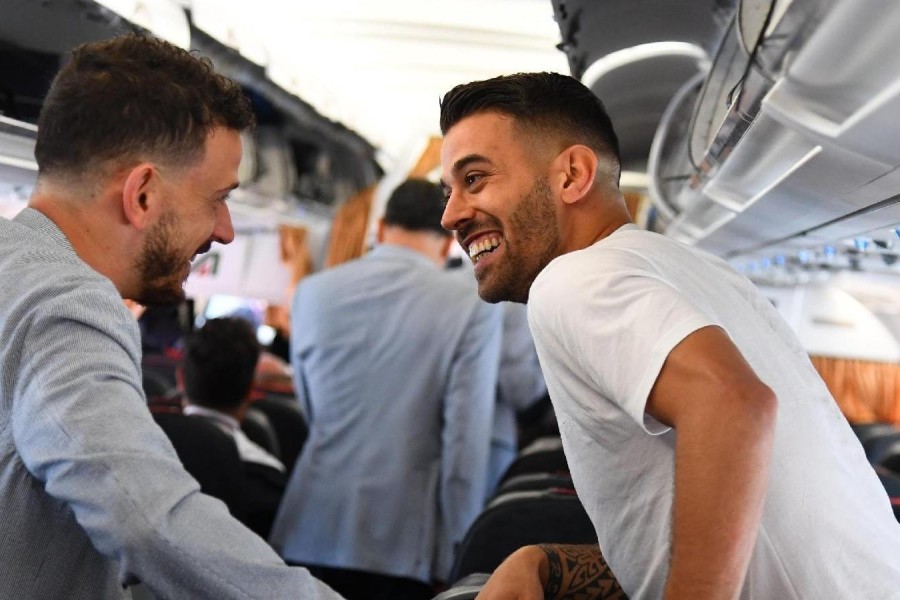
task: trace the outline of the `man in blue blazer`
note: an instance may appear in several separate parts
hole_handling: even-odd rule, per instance
[[[391,196],[378,230],[379,245],[365,257],[302,280],[294,296],[292,319],[292,360],[299,403],[310,424],[309,438],[292,475],[269,541],[288,562],[306,565],[349,599],[427,599],[433,595],[432,582],[447,579],[454,548],[481,509],[485,493],[503,314],[474,295],[470,284],[442,270],[453,239],[440,226],[443,198],[440,188],[424,180],[409,180],[398,187]]]

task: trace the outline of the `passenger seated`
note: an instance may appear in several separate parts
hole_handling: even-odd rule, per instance
[[[78,46],[52,83],[41,108],[34,152],[39,171],[29,205],[12,220],[0,219],[0,397],[0,598],[123,598],[131,595],[127,588],[140,580],[157,598],[245,598],[335,600],[341,598],[301,569],[287,567],[266,543],[229,515],[224,504],[200,492],[197,481],[187,473],[168,439],[151,418],[141,386],[141,351],[137,324],[121,300],[130,298],[143,305],[170,305],[182,301],[191,258],[235,237],[225,196],[238,184],[242,132],[254,124],[250,104],[236,83],[215,73],[209,60],[152,37],[129,36]]]
[[[186,340],[182,370],[180,374],[186,397],[185,414],[208,420],[233,437],[244,467],[244,524],[263,537],[267,537],[285,487],[286,477],[284,466],[281,461],[246,436],[240,425],[250,404],[250,394],[260,349],[254,331],[246,321],[236,318],[211,319]]]

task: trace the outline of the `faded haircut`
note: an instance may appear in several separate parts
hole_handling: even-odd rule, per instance
[[[593,149],[598,155],[614,159],[617,172],[620,168],[620,154],[618,138],[603,103],[591,90],[572,77],[556,73],[543,72],[539,73],[521,73],[458,85],[445,94],[440,103],[440,127],[444,135],[461,120],[476,113],[495,111],[513,117],[516,127],[526,135],[555,135],[563,145],[583,144]]]
[[[440,225],[444,207],[444,195],[440,186],[427,180],[414,178],[406,180],[393,191],[387,202],[383,222],[388,225],[398,226],[409,231],[427,231],[446,236],[452,235]]]

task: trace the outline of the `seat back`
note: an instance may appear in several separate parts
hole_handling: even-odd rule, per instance
[[[891,503],[895,517],[900,522],[900,476],[895,473],[888,471],[882,467],[876,466],[875,469],[878,476],[887,493]]]
[[[240,519],[244,517],[243,495],[244,485],[242,464],[233,438],[205,419],[168,412],[153,412],[153,418],[171,441],[178,456],[188,473],[197,480],[203,493],[218,498],[224,502],[233,516]]]
[[[254,402],[252,406],[265,414],[268,418],[277,438],[280,450],[280,457],[286,469],[287,473],[291,473],[308,435],[308,428],[305,420],[293,397],[267,394],[266,396]]]
[[[493,500],[471,526],[460,546],[451,575],[451,582],[473,573],[490,573],[510,554],[522,546],[541,543],[592,544],[597,542],[595,530],[582,505],[574,492],[542,491],[510,492]]]
[[[894,431],[872,436],[862,443],[867,458],[871,464],[879,464],[886,454],[896,442],[900,442],[900,431]]]
[[[871,423],[865,423],[851,424],[851,428],[857,436],[862,444],[871,439],[885,435],[900,432],[898,428],[892,424],[880,422],[873,422]]]
[[[536,440],[526,448],[522,450],[501,479],[501,485],[511,478],[524,474],[539,473],[569,473],[569,468],[564,453],[561,440],[555,437],[547,437]]]
[[[169,389],[175,388],[177,384],[177,378],[176,373],[178,366],[178,360],[165,355],[145,352],[142,357],[142,369],[144,372],[151,371],[156,376],[164,381]]]
[[[144,368],[142,371],[142,387],[148,402],[154,402],[160,399],[168,398],[174,395],[175,389],[171,386],[167,377],[160,373],[152,369]]]
[[[277,458],[281,459],[281,452],[279,440],[275,430],[266,413],[254,406],[249,406],[245,413],[241,428],[248,438]]]
[[[528,491],[540,491],[557,489],[570,490],[574,490],[574,485],[571,476],[566,473],[528,473],[515,476],[505,481],[498,489],[494,496],[496,498],[511,492]]]
[[[881,457],[877,464],[898,477],[900,477],[900,440],[898,440],[883,448]]]
[[[433,598],[433,600],[474,600],[490,576],[487,574],[478,573],[469,575],[458,581],[451,587]]]

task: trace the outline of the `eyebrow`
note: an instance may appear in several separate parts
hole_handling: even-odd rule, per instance
[[[455,175],[465,168],[475,163],[486,163],[490,164],[492,162],[486,157],[479,154],[470,154],[461,158],[454,162],[451,168],[451,173]],[[445,188],[449,187],[442,178],[440,182],[440,185]]]

